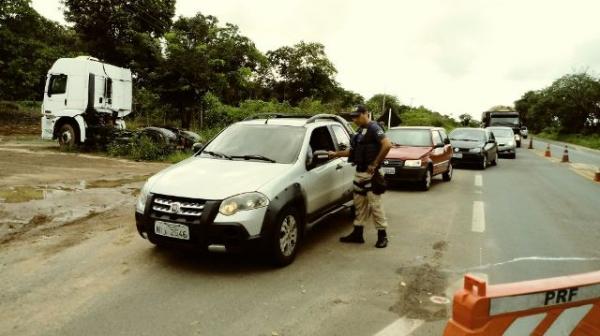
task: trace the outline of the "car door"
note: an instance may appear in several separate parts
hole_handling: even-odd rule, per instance
[[[484,146],[485,149],[488,162],[495,160],[495,158],[497,150],[497,145],[494,134],[490,131],[488,129],[486,132],[486,143]],[[489,142],[487,141],[493,141],[493,143]]]
[[[441,137],[444,144],[444,153],[442,159],[444,164],[442,165],[444,168],[443,170],[444,172],[448,170],[451,160],[453,152],[453,150],[448,136],[445,130],[444,129],[440,129],[438,130],[439,132]]]
[[[336,168],[338,172],[336,175],[336,199],[344,202],[352,199],[353,185],[353,181],[355,172],[355,168],[352,164],[348,162],[348,158],[344,157],[345,158],[338,158]],[[350,148],[350,136],[346,130],[340,125],[332,125],[331,129],[334,135],[336,150],[341,151],[346,150]]]
[[[433,174],[435,175],[439,174],[443,172],[447,169],[444,165],[443,159],[445,152],[445,147],[440,134],[437,130],[432,130],[432,142],[434,147],[430,155],[430,157],[433,163]]]
[[[323,211],[328,209],[335,201],[339,197],[336,190],[339,183],[338,177],[340,174],[338,167],[340,163],[339,159],[331,159],[323,163],[316,165],[311,164],[312,153],[318,150],[332,151],[336,150],[330,129],[326,126],[321,126],[312,130],[307,147],[307,172],[303,175],[302,179],[307,201],[307,213],[310,215],[316,215]]]

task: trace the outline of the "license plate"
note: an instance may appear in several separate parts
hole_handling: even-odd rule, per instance
[[[382,170],[383,174],[388,174],[392,175],[396,173],[396,169],[393,167],[383,167]]]
[[[155,221],[154,230],[155,234],[163,236],[168,237],[185,240],[189,240],[190,238],[189,231],[189,227],[185,225],[160,221]]]
[[[459,158],[459,159],[463,158],[463,154],[461,153],[453,153],[453,156],[451,157],[455,158]]]

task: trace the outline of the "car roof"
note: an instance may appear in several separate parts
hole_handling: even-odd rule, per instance
[[[255,125],[272,125],[287,126],[304,127],[308,127],[311,125],[316,125],[339,124],[341,123],[329,120],[317,120],[311,123],[307,123],[307,118],[276,118],[270,119],[265,118],[261,119],[246,120],[238,122],[238,124]]]
[[[415,129],[420,130],[418,129],[427,130],[436,130],[443,129],[442,127],[424,126],[396,126],[398,127],[393,127],[388,130],[410,129]]]
[[[477,130],[483,132],[485,132],[485,129],[481,128],[469,127],[459,127],[461,128],[456,128],[452,131],[459,130]]]
[[[491,127],[486,127],[486,129],[501,129],[508,130],[512,131],[512,128],[504,126],[489,126]]]

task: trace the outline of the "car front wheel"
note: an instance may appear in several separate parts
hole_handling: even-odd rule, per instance
[[[428,168],[425,173],[422,181],[421,182],[421,189],[424,191],[430,190],[432,178],[432,173],[431,169]]]
[[[276,266],[285,266],[290,264],[295,258],[299,246],[300,228],[300,217],[294,208],[287,208],[281,211],[278,217],[270,243],[271,247],[270,252],[272,260]]]
[[[444,181],[450,181],[452,178],[453,172],[453,168],[452,163],[449,163],[448,169],[442,176]]]
[[[487,159],[487,153],[483,155],[482,162],[480,164],[480,169],[485,170],[487,167],[488,160]]]

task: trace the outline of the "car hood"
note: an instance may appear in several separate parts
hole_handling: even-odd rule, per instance
[[[483,147],[484,144],[482,142],[466,141],[451,140],[451,143],[454,148],[467,148],[465,149],[478,148]]]
[[[258,191],[263,185],[291,169],[293,165],[251,161],[214,159],[193,157],[178,164],[170,167],[160,172],[149,180],[151,193],[181,197],[215,200],[220,200],[238,194],[247,192]]]
[[[412,160],[419,159],[428,153],[432,151],[432,147],[418,147],[400,146],[396,146],[391,149],[386,157],[388,159]]]
[[[496,141],[499,143],[507,144],[508,142],[516,140],[512,136],[510,137],[496,137]]]

